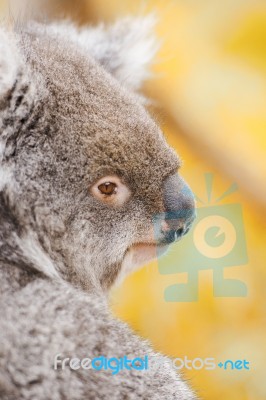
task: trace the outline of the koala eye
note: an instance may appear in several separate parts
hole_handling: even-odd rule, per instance
[[[107,182],[98,186],[99,191],[103,194],[108,196],[112,195],[116,193],[117,187],[115,183],[111,182]]]
[[[104,177],[99,180],[90,188],[90,192],[95,198],[108,205],[113,206],[122,206],[129,198],[131,193],[128,187],[119,177],[114,175],[115,176],[108,176]]]

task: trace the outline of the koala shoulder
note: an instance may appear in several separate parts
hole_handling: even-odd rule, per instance
[[[0,322],[1,336],[0,375],[0,389],[1,399],[6,399],[17,396],[22,400],[31,398],[34,392],[38,400],[47,400],[47,393],[53,393],[53,398],[64,398],[74,400],[86,399],[93,400],[97,398],[106,399],[116,399],[125,398],[133,400],[139,398],[150,400],[166,400],[170,398],[178,400],[194,400],[192,393],[163,356],[152,351],[150,345],[133,334],[126,324],[117,320],[111,316],[104,298],[95,294],[86,295],[76,290],[69,285],[58,282],[39,279],[15,294],[9,303]],[[82,368],[72,371],[68,365],[62,371],[62,361],[68,357],[87,358],[92,359],[101,356],[122,358],[126,356],[131,358],[148,356],[151,360],[155,357],[164,358],[166,363],[159,373],[153,368],[143,371],[136,370],[129,376],[126,370],[122,370],[117,374],[110,377],[111,371],[97,371],[92,369],[86,370]],[[39,369],[32,370],[32,359],[36,363],[42,360]],[[8,370],[3,364],[8,359]],[[41,291],[43,296],[38,296]],[[25,319],[25,308],[27,312]]]

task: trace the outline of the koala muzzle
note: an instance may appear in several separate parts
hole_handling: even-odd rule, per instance
[[[169,244],[180,240],[189,231],[196,216],[195,207],[195,201],[194,196],[190,188],[178,174],[176,174],[167,178],[164,183],[163,190],[165,212],[160,217],[157,226],[158,235],[157,240],[163,244]]]

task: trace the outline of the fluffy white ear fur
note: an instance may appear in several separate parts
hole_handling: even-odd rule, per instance
[[[143,17],[135,17],[137,18],[128,17],[118,21],[112,25],[108,26],[102,24],[96,27],[78,30],[72,26],[64,24],[60,25],[53,25],[54,32],[64,35],[64,37],[77,41],[88,53],[104,66],[106,70],[112,74],[119,81],[133,91],[137,91],[145,80],[150,76],[149,68],[159,48],[159,42],[154,33],[154,28],[156,21],[155,15],[150,15]]]
[[[11,38],[11,33],[7,32],[7,31],[0,27],[0,99],[5,96],[7,92],[11,89],[16,79],[18,71],[18,59],[17,50],[13,40]]]

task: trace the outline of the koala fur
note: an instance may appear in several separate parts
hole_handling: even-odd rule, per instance
[[[153,216],[166,211],[165,205],[164,182],[180,168],[180,160],[166,142],[159,128],[147,113],[137,92],[148,73],[148,67],[157,49],[157,43],[151,34],[152,18],[124,19],[110,27],[102,26],[79,30],[69,24],[56,24],[46,25],[30,22],[10,33],[3,25],[0,29],[0,303],[1,310],[0,331],[0,396],[1,400],[118,399],[167,399],[190,400],[196,397],[177,373],[167,364],[157,371],[122,371],[114,376],[109,371],[54,369],[54,356],[60,354],[62,359],[66,357],[131,357],[158,356],[147,342],[135,335],[126,324],[116,319],[108,309],[106,294],[121,275],[150,259],[154,248],[151,236]],[[112,207],[102,203],[92,196],[89,189],[100,178],[111,174],[120,177],[130,190],[130,199],[120,207]],[[175,188],[179,201],[184,201],[181,179]],[[193,209],[194,200],[190,198],[188,202]]]

